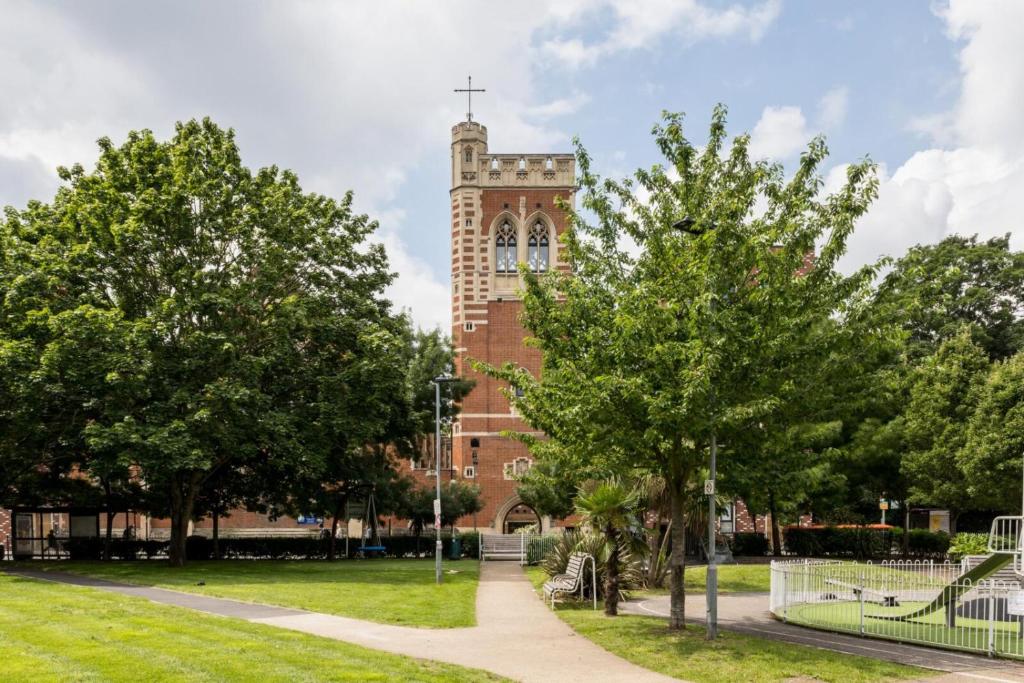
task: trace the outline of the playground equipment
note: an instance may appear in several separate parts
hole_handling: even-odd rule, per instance
[[[376,552],[383,552],[387,549],[382,543],[379,533],[379,528],[377,522],[377,514],[373,492],[371,491],[368,497],[363,525],[362,544],[357,550],[365,557],[367,553]]]

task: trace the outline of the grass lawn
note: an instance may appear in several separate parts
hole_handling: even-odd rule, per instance
[[[878,637],[908,642],[919,642],[943,645],[947,647],[986,652],[989,640],[989,623],[987,619],[957,618],[956,627],[951,629],[945,626],[945,609],[907,621],[873,618],[880,616],[898,616],[910,613],[928,604],[927,602],[904,602],[898,607],[884,607],[873,604],[865,604],[865,633]],[[787,619],[792,622],[819,628],[858,633],[860,626],[860,602],[842,601],[829,602],[798,605],[787,610]],[[992,641],[996,652],[1024,657],[1024,642],[1021,638],[1019,624],[1015,622],[993,621]]]
[[[665,621],[654,617],[622,616],[608,619],[601,611],[563,606],[557,612],[574,630],[609,651],[640,666],[668,675],[700,683],[753,683],[783,681],[793,678],[849,683],[926,678],[937,674],[923,669],[723,631],[714,643],[705,642],[703,627],[691,625],[682,633],[669,633]]]
[[[588,606],[568,603],[559,605],[557,614],[576,631],[607,650],[640,666],[672,676],[700,683],[741,681],[745,683],[776,681],[804,677],[822,681],[852,682],[927,678],[936,672],[876,660],[760,638],[722,630],[719,639],[712,644],[705,642],[703,627],[691,625],[682,633],[669,632],[664,619],[625,615],[613,618],[604,617],[602,610],[594,611]],[[528,567],[527,576],[538,589],[547,578],[540,567]]]
[[[718,570],[718,578],[719,592],[725,593],[742,592],[768,592],[770,588],[770,568],[769,564],[745,565],[733,564],[735,565],[719,565]],[[687,566],[685,573],[685,586],[687,591],[703,593],[706,585],[706,566]],[[642,591],[637,594],[665,594],[669,591],[667,588]],[[543,576],[543,571],[538,567],[532,567],[528,570],[541,572],[536,576]]]
[[[244,601],[290,607],[391,624],[421,627],[447,628],[475,625],[475,602],[480,564],[475,559],[444,563],[445,574],[442,586],[435,585],[434,560],[373,560],[311,561],[257,561],[231,560],[188,563],[184,568],[172,568],[162,561],[66,562],[38,562],[21,564],[32,569],[64,571],[129,583],[167,588]]]
[[[291,631],[177,608],[91,589],[0,575],[0,679],[7,681],[149,681],[289,681],[492,681],[501,679],[485,672],[403,657]]]
[[[768,592],[770,588],[770,564],[730,564],[718,566],[718,590],[723,593],[742,592]],[[706,587],[707,575],[707,566],[687,566],[685,573],[685,586],[687,591],[704,592]]]

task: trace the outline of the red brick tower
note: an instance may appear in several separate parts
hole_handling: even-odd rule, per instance
[[[466,121],[453,126],[451,154],[452,266],[452,334],[458,373],[476,380],[476,386],[463,402],[461,414],[453,429],[452,476],[480,485],[485,508],[476,518],[476,526],[485,532],[502,533],[538,521],[537,516],[517,499],[514,475],[533,464],[525,446],[500,436],[502,430],[528,431],[527,427],[511,410],[508,400],[501,393],[502,384],[474,371],[468,361],[474,359],[497,365],[510,361],[538,374],[541,355],[523,345],[524,332],[518,321],[521,305],[518,295],[521,283],[516,264],[525,263],[535,271],[569,268],[560,258],[560,237],[565,227],[565,213],[556,207],[557,196],[572,202],[575,176],[574,157],[570,154],[489,154],[486,128],[476,121]],[[463,519],[459,526],[474,526],[474,519]],[[542,520],[546,529],[551,521]]]

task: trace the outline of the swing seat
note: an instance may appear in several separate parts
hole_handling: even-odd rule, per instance
[[[386,547],[382,545],[377,545],[375,546],[363,546],[357,549],[362,552],[384,552],[386,549]]]

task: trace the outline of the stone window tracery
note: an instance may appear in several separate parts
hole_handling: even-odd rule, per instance
[[[464,159],[466,163],[472,163],[473,157],[473,152],[471,147],[468,146],[464,148]]]
[[[549,231],[547,225],[542,221],[539,220],[531,227],[528,238],[528,265],[533,272],[543,273],[547,271],[549,264]]]
[[[495,270],[499,273],[508,273],[516,271],[517,255],[517,239],[515,230],[510,221],[506,220],[501,224],[496,233],[495,240]]]

